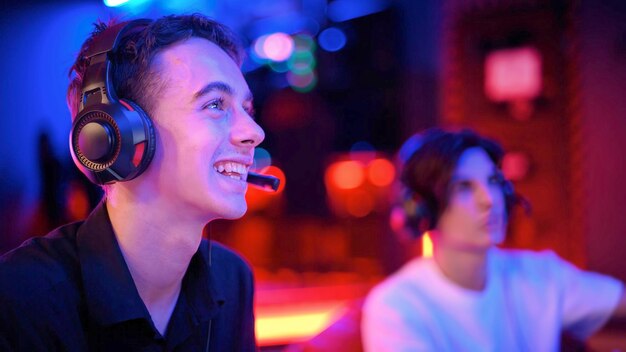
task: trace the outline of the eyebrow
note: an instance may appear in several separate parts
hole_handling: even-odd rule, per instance
[[[469,179],[471,179],[471,177],[455,175],[452,175],[449,182],[452,183],[460,181],[465,181]],[[491,174],[487,175],[490,177],[492,176],[496,176],[501,172],[500,170],[497,166],[494,165],[493,169],[491,170]]]
[[[217,82],[212,82],[206,85],[194,94],[192,101],[195,101],[208,94],[213,91],[219,91],[226,94],[230,95],[234,95],[235,91],[230,85],[224,82],[220,81],[215,81]],[[243,99],[247,101],[249,100],[253,100],[252,92],[248,91],[245,94],[245,99]]]
[[[466,177],[464,177],[455,175],[453,176],[452,176],[449,182],[451,184],[462,181],[466,181],[470,178]]]

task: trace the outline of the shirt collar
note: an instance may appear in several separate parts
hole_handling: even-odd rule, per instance
[[[203,239],[198,250],[192,259],[182,284],[182,291],[188,299],[191,307],[198,320],[202,322],[214,317],[217,312],[216,310],[224,304],[225,300],[216,286],[217,279],[215,275],[215,269],[211,268],[210,261],[211,243]]]
[[[198,251],[193,257],[183,280],[181,292],[176,308],[173,313],[170,322],[167,333],[167,337],[169,349],[173,350],[175,346],[186,340],[191,334],[194,328],[216,317],[225,301],[223,297],[217,289],[215,284],[216,280],[214,271],[210,266],[209,254],[211,250],[211,246],[209,241],[203,240]]]
[[[123,321],[141,318],[150,319],[149,314],[139,295],[129,270],[125,262],[114,233],[104,201],[102,201],[93,211],[81,226],[77,233],[77,247],[82,274],[87,306],[91,316],[101,325],[109,325]]]
[[[144,319],[151,321],[149,313],[139,295],[114,233],[104,201],[102,201],[93,211],[81,226],[77,233],[77,244],[87,306],[91,316],[101,325],[110,325],[121,322],[136,319]],[[181,295],[185,295],[187,305],[191,310],[195,321],[202,322],[214,317],[218,312],[220,306],[224,303],[224,299],[215,286],[216,278],[209,265],[211,246],[209,241],[202,241],[199,249],[193,257],[191,261],[182,283]]]

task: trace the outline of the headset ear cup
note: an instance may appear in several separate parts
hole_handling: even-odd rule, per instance
[[[93,183],[100,184],[128,181],[140,175],[148,166],[154,155],[156,141],[154,129],[151,119],[140,107],[132,102],[120,100],[119,103],[107,104],[98,104],[86,107],[77,118],[70,134],[70,147],[74,161],[79,168]],[[92,140],[95,136],[87,132],[87,128],[94,125],[102,126],[102,130],[106,130],[109,146],[100,146],[101,142]],[[85,146],[92,146],[97,144],[99,148],[110,151],[103,156],[94,158],[92,153],[84,150]]]
[[[410,195],[405,202],[405,206],[407,210],[407,217],[408,219],[407,224],[412,230],[415,234],[415,238],[421,237],[420,236],[431,229],[431,214],[430,209],[426,203],[426,202],[416,195]]]
[[[153,158],[156,148],[156,134],[152,120],[148,114],[138,105],[132,101],[120,100],[121,104],[127,103],[135,112],[141,121],[144,128],[143,131],[143,135],[136,139],[134,143],[132,164],[136,167],[133,177],[128,179],[131,179],[137,177],[146,170]],[[134,134],[139,131],[133,131]],[[137,137],[133,137],[134,140]]]
[[[411,192],[405,191],[402,198],[401,203],[392,208],[390,221],[392,229],[398,234],[400,238],[416,239],[422,236],[422,234],[431,229],[431,218],[429,208],[425,202],[420,199]]]

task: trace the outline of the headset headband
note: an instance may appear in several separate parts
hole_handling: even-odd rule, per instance
[[[85,72],[82,85],[79,112],[83,110],[88,100],[93,94],[100,93],[100,103],[105,104],[113,103],[117,102],[117,97],[112,80],[112,64],[109,56],[116,50],[121,39],[127,32],[140,26],[146,26],[152,22],[148,19],[139,19],[131,21],[117,24],[103,31],[99,37],[91,43],[84,56],[84,59],[89,61],[88,66]]]

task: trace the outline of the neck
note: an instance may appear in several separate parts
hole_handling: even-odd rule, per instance
[[[433,257],[435,262],[445,276],[454,283],[464,288],[477,291],[482,291],[486,287],[487,279],[487,273],[488,251],[482,252],[469,252],[443,246],[434,246]]]
[[[180,293],[182,281],[192,257],[196,253],[201,241],[204,222],[195,219],[167,204],[159,204],[158,197],[144,201],[139,201],[123,188],[119,187],[108,194],[106,206],[120,248],[140,296],[151,315],[157,329],[163,334]]]

